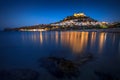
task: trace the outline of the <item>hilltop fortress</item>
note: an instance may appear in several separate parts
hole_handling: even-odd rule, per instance
[[[74,16],[77,17],[84,17],[87,16],[83,13],[74,13]]]

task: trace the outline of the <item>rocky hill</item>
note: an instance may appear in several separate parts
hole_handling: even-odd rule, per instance
[[[62,20],[58,22],[50,24],[53,26],[94,26],[103,24],[103,22],[100,22],[92,18],[87,16],[83,13],[76,13],[71,16],[68,16]],[[104,24],[109,24],[106,22],[104,22]]]

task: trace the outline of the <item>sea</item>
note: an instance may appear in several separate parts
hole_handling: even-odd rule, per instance
[[[120,80],[120,33],[116,33],[112,32],[112,33],[108,32],[84,31],[53,31],[33,32],[24,32],[15,31],[5,32],[1,31],[0,34],[0,80]],[[79,70],[77,71],[77,75],[75,70]],[[87,57],[90,55],[92,57]],[[73,66],[77,65],[77,67]],[[69,66],[65,65],[68,64]],[[76,64],[81,64],[79,65]],[[72,65],[72,70],[71,68]],[[33,77],[30,76],[32,75]]]

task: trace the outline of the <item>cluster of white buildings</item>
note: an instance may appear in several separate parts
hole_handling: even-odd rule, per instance
[[[72,25],[79,26],[86,26],[91,25],[95,26],[96,25],[100,25],[104,23],[100,22],[88,22],[90,21],[84,22],[77,22],[73,20],[68,20],[70,21],[64,21],[59,23],[51,24],[53,26],[74,26]]]
[[[93,26],[97,25],[108,24],[107,22],[99,22],[92,20],[94,21],[87,19],[89,20],[85,20],[85,22],[83,18],[83,21],[80,21],[79,18],[77,20],[77,17],[81,17],[81,18],[87,16],[83,13],[77,13],[79,14],[76,13],[72,16],[76,17],[76,19],[66,20],[56,23],[51,24],[51,26],[91,26],[89,25]]]

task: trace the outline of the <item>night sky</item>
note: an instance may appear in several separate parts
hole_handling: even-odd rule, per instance
[[[118,0],[0,0],[0,29],[2,29],[8,27],[15,27],[26,26],[40,24],[46,24],[59,21],[60,20],[61,20],[67,16],[71,15],[76,12],[84,12],[86,15],[91,17],[100,21],[106,21],[111,22],[120,21],[120,15],[119,17],[120,11],[120,7],[119,5],[120,1]]]

